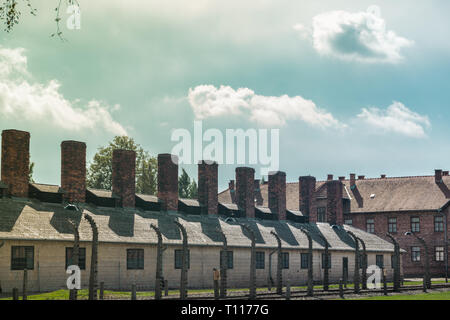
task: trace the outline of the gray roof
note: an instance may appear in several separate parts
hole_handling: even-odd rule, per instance
[[[137,194],[136,193],[136,197],[137,197],[143,200],[143,201],[150,202],[158,203],[159,201],[158,202],[158,197],[154,195]]]
[[[306,237],[298,228],[303,227],[310,231],[314,241],[313,248],[321,249],[325,246],[319,234],[324,236],[331,245],[330,250],[339,250],[350,251],[354,250],[354,244],[351,238],[345,231],[350,230],[365,241],[368,251],[385,252],[393,252],[393,245],[377,236],[349,226],[344,226],[345,229],[335,230],[325,223],[309,224],[301,224],[290,222],[270,221],[244,218],[230,219],[226,223],[224,217],[212,216],[186,215],[128,209],[112,208],[97,208],[83,203],[79,208],[84,213],[90,214],[96,222],[99,230],[99,242],[157,244],[157,234],[150,228],[150,224],[154,224],[159,227],[163,235],[164,244],[181,244],[181,234],[172,221],[176,219],[187,228],[189,245],[210,246],[222,246],[221,238],[216,229],[220,229],[225,233],[230,247],[249,247],[251,243],[244,230],[238,223],[245,223],[255,232],[257,247],[276,248],[277,244],[275,237],[269,233],[274,230],[280,237],[284,248],[308,249],[308,242]],[[73,241],[73,235],[67,220],[72,219],[79,224],[80,237],[82,241],[90,241],[92,237],[91,229],[87,221],[82,218],[82,212],[64,210],[63,205],[43,203],[35,201],[12,199],[0,199],[0,239]]]
[[[42,184],[34,183],[29,184],[34,187],[36,189],[41,192],[50,193],[57,193],[61,194],[64,193],[64,190],[57,185]]]
[[[187,199],[179,198],[179,202],[180,202],[186,205],[186,206],[195,207],[200,207],[200,204],[198,200],[194,199]]]

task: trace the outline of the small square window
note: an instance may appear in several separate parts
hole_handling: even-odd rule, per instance
[[[301,253],[301,269],[308,269],[309,267],[309,255],[310,257],[309,253]]]
[[[256,252],[256,269],[264,269],[265,267],[265,253],[263,252]]]
[[[349,225],[351,226],[352,224],[352,219],[346,219],[344,222],[344,224]]]
[[[289,253],[283,252],[282,255],[282,269],[289,269]]]
[[[326,256],[325,254],[322,254],[322,269],[325,269],[326,264],[325,260]],[[331,254],[328,254],[328,269],[331,269]]]
[[[233,269],[233,251],[226,251],[227,259],[227,264],[228,262],[227,269]],[[223,254],[226,253],[222,250],[221,249],[220,261],[220,265],[222,265]]]
[[[127,269],[130,270],[137,270],[144,269],[144,249],[127,249]]]
[[[442,216],[435,216],[434,219],[434,226],[435,232],[443,232],[444,230],[444,217]]]
[[[439,247],[435,247],[435,261],[438,262],[443,262],[445,259],[444,251],[444,247],[440,246]]]
[[[86,248],[79,248],[79,250],[78,265],[81,270],[85,270],[86,268]],[[68,267],[73,264],[73,247],[67,247],[66,250],[66,271]]]
[[[22,270],[26,269],[29,270],[33,270],[34,268],[34,247],[32,246],[12,246],[11,248],[12,252],[11,257],[11,270]]]
[[[367,219],[366,222],[366,229],[368,233],[374,233],[374,225],[375,227],[374,219]]]
[[[416,217],[412,217],[411,220],[411,232],[420,232],[420,218]]]
[[[413,262],[419,262],[421,260],[420,253],[420,247],[412,247],[411,250],[411,258]]]
[[[182,269],[182,268],[183,262],[182,264],[183,258],[183,250],[179,249],[177,249],[174,251],[175,261],[175,269]],[[190,250],[187,250],[187,267],[189,270],[190,266]]]

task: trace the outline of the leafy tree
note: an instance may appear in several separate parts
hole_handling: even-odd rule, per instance
[[[34,167],[35,163],[33,162],[32,161],[29,165],[29,182],[31,183],[35,183],[34,178],[33,180],[33,175]]]
[[[143,150],[144,149],[131,138],[126,136],[116,136],[109,144],[108,146],[99,148],[88,168],[87,177],[87,186],[91,188],[111,190],[112,186],[112,156],[113,150],[118,149],[132,150],[136,152],[136,193],[154,194],[156,193],[157,181],[157,159],[150,156],[148,152]]]
[[[194,179],[192,179],[192,183],[189,176],[186,171],[182,168],[182,173],[178,180],[179,190],[179,196],[180,198],[191,199],[196,199],[198,196],[198,189],[197,184]]]

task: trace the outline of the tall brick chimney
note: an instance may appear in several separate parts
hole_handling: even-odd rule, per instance
[[[272,212],[276,214],[278,220],[286,220],[286,173],[279,171],[277,172],[270,172],[268,178],[269,182],[268,189],[268,196],[269,200],[268,203],[269,207],[272,211]]]
[[[364,180],[365,178],[365,176],[363,175],[359,175],[358,178],[358,180]]]
[[[380,178],[381,176],[381,179],[386,179],[386,174],[381,174]]]
[[[178,211],[178,157],[174,155],[168,154],[158,154],[158,198],[161,203],[161,211]]]
[[[436,169],[435,172],[435,182],[436,184],[440,184],[443,180],[442,181],[442,176],[443,174],[441,169]]]
[[[343,190],[343,185],[341,181],[329,181],[325,184],[327,184],[327,222],[333,225],[343,225],[344,221],[343,206],[342,198]]]
[[[332,181],[334,177],[333,174],[328,174],[327,177],[327,181]]]
[[[218,164],[215,162],[201,160],[198,165],[198,200],[200,204],[201,208],[201,214],[208,215],[218,215]]]
[[[345,176],[341,176],[337,179],[340,179],[338,180],[342,182],[345,181]]]
[[[117,149],[113,150],[112,169],[112,192],[116,195],[120,197],[120,205],[123,207],[135,207],[135,178],[136,156],[136,151],[126,150]]]
[[[235,169],[236,175],[236,203],[240,210],[244,213],[246,218],[255,218],[254,180],[254,175],[255,171],[253,168],[245,167],[239,167]]]
[[[86,186],[86,144],[82,142],[72,141],[63,141],[61,144],[61,188],[66,192],[64,195],[64,201],[71,203],[85,202]]]
[[[317,214],[313,211],[315,211],[315,198],[316,178],[311,176],[303,176],[299,178],[299,209],[305,217],[309,217],[309,222],[317,222]]]
[[[1,174],[1,180],[8,185],[8,194],[12,196],[21,197],[28,197],[29,173],[29,156],[30,134],[31,133],[17,130],[3,130],[2,135]]]

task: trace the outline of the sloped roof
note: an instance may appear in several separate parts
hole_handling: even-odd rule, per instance
[[[434,176],[418,176],[416,177],[399,177],[356,180],[356,185],[362,200],[362,207],[360,207],[354,193],[350,188],[350,181],[346,180],[342,181],[345,187],[343,193],[343,198],[350,198],[351,206],[351,212],[384,212],[399,211],[436,210],[443,207],[450,199],[446,198],[445,193],[435,182]],[[297,182],[294,183],[287,183],[286,188],[286,206],[288,210],[299,210],[299,187]],[[326,188],[324,181],[317,181],[316,188],[318,197],[326,197]],[[268,184],[262,184],[260,187],[263,200],[262,206],[268,206]],[[219,193],[219,202],[224,203],[232,203],[229,189]],[[446,188],[450,188],[450,176],[443,176],[443,181]],[[373,199],[370,195],[374,195]]]
[[[158,200],[158,197],[154,195],[137,194],[136,193],[136,197],[137,197],[143,200],[143,201],[156,203],[160,202]]]
[[[34,187],[36,189],[41,192],[50,193],[57,193],[59,194],[64,193],[64,190],[57,185],[42,184],[36,183],[30,183],[30,185]]]
[[[308,249],[308,242],[306,237],[298,228],[303,227],[310,231],[314,242],[313,249],[324,249],[324,244],[319,235],[324,235],[331,246],[329,250],[339,250],[350,251],[354,250],[352,238],[344,231],[349,229],[366,242],[368,251],[385,252],[393,252],[393,245],[386,241],[376,236],[349,226],[344,226],[345,229],[335,230],[325,223],[311,224],[300,224],[291,222],[269,221],[242,218],[230,219],[226,222],[219,217],[175,214],[116,208],[96,208],[86,204],[80,205],[81,212],[64,210],[62,205],[12,199],[0,199],[0,239],[73,241],[73,235],[68,222],[71,218],[78,224],[81,241],[91,241],[92,237],[91,229],[87,221],[82,217],[82,213],[86,213],[92,216],[98,226],[99,242],[157,244],[157,234],[150,228],[150,224],[154,224],[159,227],[163,235],[164,244],[182,244],[180,233],[172,221],[176,218],[187,230],[189,245],[207,246],[222,246],[222,241],[217,229],[221,229],[226,235],[229,247],[249,247],[251,243],[244,230],[238,223],[247,224],[255,233],[258,248],[277,248],[277,240],[269,233],[274,230],[280,237],[284,248]]]
[[[97,197],[102,198],[110,198],[121,199],[111,191],[104,190],[98,189],[94,189],[88,188],[87,191],[92,193],[93,194]]]

